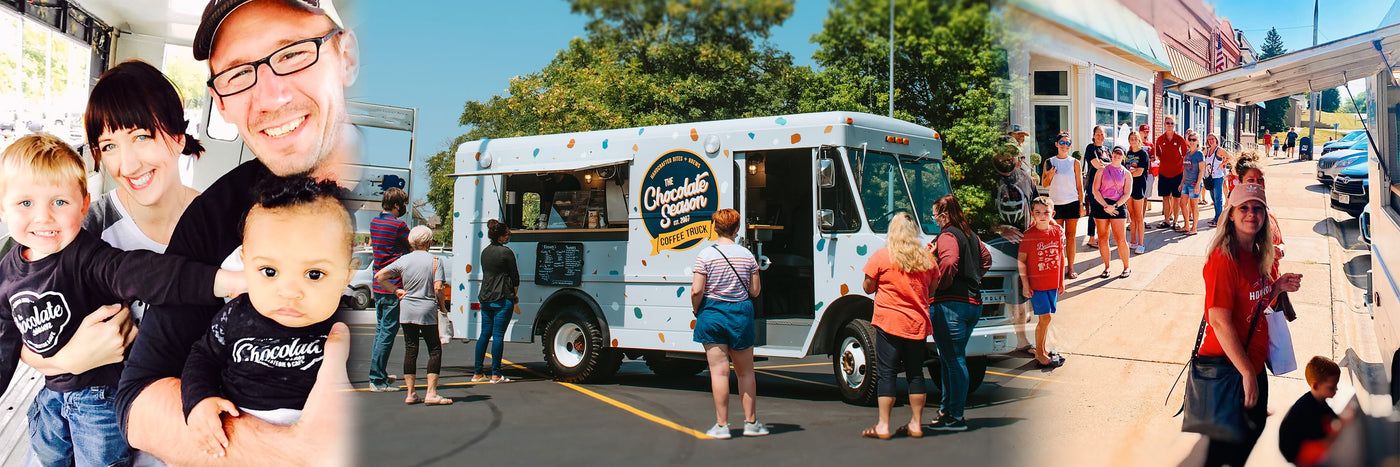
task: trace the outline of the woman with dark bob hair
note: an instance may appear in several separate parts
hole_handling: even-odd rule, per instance
[[[176,224],[187,207],[199,192],[180,183],[179,168],[181,154],[197,158],[204,150],[198,140],[186,133],[189,124],[184,118],[182,100],[174,85],[158,70],[145,62],[133,60],[121,63],[103,73],[92,89],[84,116],[87,143],[98,167],[118,183],[116,188],[93,199],[82,226],[115,247],[125,250],[145,250],[164,253]],[[102,339],[87,332],[97,332],[84,321],[69,344],[52,357],[44,358],[23,349],[23,361],[45,374],[80,373],[113,361],[106,360],[113,354],[120,360],[129,339]],[[146,307],[142,302],[131,304],[130,315],[139,320]],[[114,322],[127,322],[127,311],[116,312]],[[98,312],[106,317],[114,312]],[[126,330],[129,338],[135,332]]]
[[[941,365],[940,374],[930,376],[940,379],[943,390],[938,418],[928,427],[936,431],[963,431],[967,429],[964,414],[969,383],[969,376],[966,364],[966,349],[972,332],[980,316],[982,306],[980,291],[980,279],[991,264],[991,255],[971,228],[955,196],[950,194],[935,201],[931,213],[943,232],[935,239],[935,253],[939,280],[929,310],[933,333]]]
[[[755,342],[753,297],[760,293],[760,279],[757,261],[747,249],[735,243],[734,239],[739,227],[740,215],[735,209],[721,209],[712,216],[714,228],[719,237],[716,243],[701,249],[692,268],[693,278],[691,297],[693,312],[696,316],[693,339],[704,347],[709,367],[712,393],[716,412],[716,423],[706,434],[719,440],[732,437],[728,422],[729,392],[729,371],[731,360],[736,375],[745,415],[744,436],[761,436],[769,434],[767,428],[756,418],[756,382],[753,370],[753,346]]]

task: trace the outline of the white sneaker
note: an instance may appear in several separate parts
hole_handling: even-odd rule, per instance
[[[720,425],[717,423],[705,433],[707,435],[715,439],[730,439],[732,435],[730,429],[727,424],[725,425]]]
[[[769,434],[769,432],[765,425],[760,420],[756,420],[752,423],[745,423],[744,428],[743,435],[751,437],[761,436],[765,436]]]
[[[1140,254],[1144,254],[1145,252],[1145,247],[1142,245],[1138,245],[1135,250],[1135,253]]]

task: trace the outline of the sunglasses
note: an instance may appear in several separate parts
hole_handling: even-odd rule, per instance
[[[1188,138],[1188,141],[1191,142],[1196,142],[1199,140],[1196,138]]]
[[[1067,147],[1071,145],[1073,143],[1069,140],[1061,140],[1057,142],[1058,145]]]
[[[1267,208],[1263,206],[1242,205],[1240,206],[1236,206],[1235,208],[1243,213],[1258,214],[1263,214],[1267,212]]]
[[[1169,122],[1165,122],[1165,125],[1175,125],[1175,123],[1173,122],[1167,121]]]

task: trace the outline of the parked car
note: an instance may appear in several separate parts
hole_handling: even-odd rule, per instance
[[[1354,217],[1358,216],[1365,208],[1369,200],[1369,181],[1368,164],[1360,163],[1349,166],[1337,174],[1330,193],[1331,205],[1336,208]]]
[[[372,308],[374,304],[372,289],[373,279],[372,261],[373,257],[372,251],[368,249],[354,251],[351,262],[352,272],[351,280],[343,294],[341,300],[342,307],[354,309],[363,309]],[[429,252],[439,257],[439,261],[444,269],[445,277],[445,283],[451,284],[452,273],[451,262],[451,250],[439,248],[431,248]],[[448,287],[446,300],[450,303],[452,288]]]
[[[1319,158],[1317,164],[1317,181],[1330,186],[1334,177],[1342,170],[1356,164],[1364,164],[1369,150],[1368,140],[1364,139],[1354,143],[1348,149],[1335,151]]]
[[[1321,154],[1327,154],[1330,152],[1337,150],[1345,149],[1352,145],[1359,138],[1365,137],[1365,130],[1354,130],[1349,133],[1339,140],[1327,142],[1322,147]]]

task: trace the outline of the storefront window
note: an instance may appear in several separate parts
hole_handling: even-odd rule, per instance
[[[1035,95],[1044,96],[1068,96],[1068,71],[1037,71],[1033,73],[1034,79],[1034,91]]]
[[[1098,98],[1103,99],[1114,100],[1114,79],[1101,75],[1095,75],[1096,85],[1095,96]]]
[[[1133,105],[1138,106],[1145,107],[1149,106],[1148,97],[1148,91],[1145,87],[1139,86],[1134,86],[1134,92]]]
[[[1117,101],[1122,103],[1133,104],[1133,92],[1134,86],[1130,83],[1119,81],[1117,84]]]

